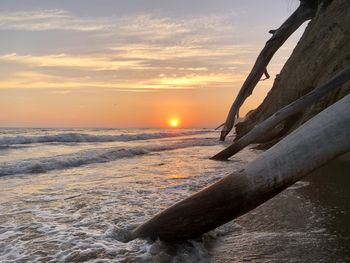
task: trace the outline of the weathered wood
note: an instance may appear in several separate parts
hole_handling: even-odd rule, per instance
[[[244,102],[252,93],[255,87],[259,81],[266,70],[269,63],[273,56],[289,37],[291,35],[306,21],[314,17],[316,9],[312,7],[303,0],[300,5],[296,10],[277,30],[273,31],[272,37],[267,41],[265,46],[262,50],[257,59],[251,71],[240,90],[234,102],[231,107],[223,128],[221,132],[220,140],[224,140],[233,127],[236,116],[238,117],[239,110],[241,106]]]
[[[340,72],[325,84],[315,89],[299,99],[281,109],[261,123],[255,127],[245,135],[237,140],[231,145],[211,158],[211,159],[216,160],[226,160],[250,144],[255,142],[282,121],[300,112],[332,91],[340,87],[341,85],[350,80],[350,65]]]
[[[224,123],[220,125],[214,129],[215,131],[219,129],[224,126]]]
[[[265,78],[261,79],[261,81],[264,81],[270,78],[270,76],[267,70],[266,68],[264,72]]]
[[[211,186],[165,210],[131,232],[131,238],[150,238],[155,239],[159,238],[166,241],[178,241],[196,237],[225,223],[245,213],[258,206],[315,169],[338,156],[350,151],[350,94],[307,122],[277,144],[265,152],[239,172],[231,174]]]

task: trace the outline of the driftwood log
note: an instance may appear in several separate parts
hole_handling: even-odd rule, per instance
[[[166,241],[178,241],[197,237],[253,209],[274,196],[312,171],[338,156],[350,151],[350,94],[311,119],[253,161],[240,171],[229,175],[211,186],[165,210],[132,231],[131,238],[148,238],[155,239],[159,238]]]
[[[340,87],[341,85],[350,80],[350,65],[340,72],[329,81],[325,84],[315,89],[309,93],[297,100],[278,111],[274,114],[248,132],[247,134],[240,138],[231,145],[211,158],[211,159],[216,160],[226,160],[232,156],[237,153],[245,147],[255,142],[282,121],[300,112],[311,105],[311,104],[316,102],[324,96],[328,94],[332,91]]]
[[[234,102],[231,107],[222,130],[220,138],[223,141],[234,126],[235,119],[239,114],[239,110],[244,102],[252,93],[255,87],[265,72],[266,77],[269,76],[266,69],[273,56],[289,37],[306,21],[314,17],[317,5],[313,5],[314,1],[301,1],[300,5],[292,15],[276,30],[269,31],[274,35],[266,42],[266,44],[259,55],[251,71],[240,90]]]

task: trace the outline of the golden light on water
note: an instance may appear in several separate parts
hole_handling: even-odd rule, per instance
[[[179,126],[180,122],[180,120],[178,118],[174,117],[172,118],[170,118],[168,122],[168,123],[170,127],[175,128]]]

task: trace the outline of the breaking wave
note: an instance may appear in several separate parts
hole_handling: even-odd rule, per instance
[[[194,138],[192,139],[184,139],[176,143],[168,144],[149,145],[144,147],[124,148],[117,147],[109,148],[102,148],[98,149],[81,151],[73,154],[60,155],[48,157],[34,158],[11,162],[4,162],[0,168],[0,176],[19,174],[36,173],[41,173],[53,170],[57,170],[76,167],[96,163],[105,163],[117,160],[123,158],[127,158],[139,155],[143,155],[148,153],[166,151],[190,147],[197,146],[208,146],[217,145],[218,141],[212,138]]]
[[[6,146],[18,144],[46,143],[52,143],[56,142],[61,143],[73,143],[96,142],[104,142],[125,141],[144,140],[176,137],[208,133],[208,131],[203,130],[201,131],[171,132],[150,133],[134,134],[107,135],[96,135],[77,133],[64,133],[53,135],[31,136],[24,136],[20,135],[16,136],[8,136],[0,137],[0,146]]]

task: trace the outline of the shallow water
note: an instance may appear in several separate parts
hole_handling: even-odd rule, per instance
[[[213,262],[284,262],[345,262],[349,260],[349,230],[350,226],[349,181],[342,173],[349,167],[345,165],[335,173],[333,168],[316,176],[312,176],[294,185],[276,197],[250,213],[198,239],[179,244],[166,244],[160,241],[136,240],[127,243],[123,242],[128,231],[163,209],[219,179],[253,159],[260,152],[252,150],[244,150],[229,162],[217,162],[207,159],[223,147],[217,140],[218,134],[207,130],[125,130],[103,129],[58,130],[42,129],[2,129],[0,135],[0,262]],[[333,171],[331,180],[328,172]]]

